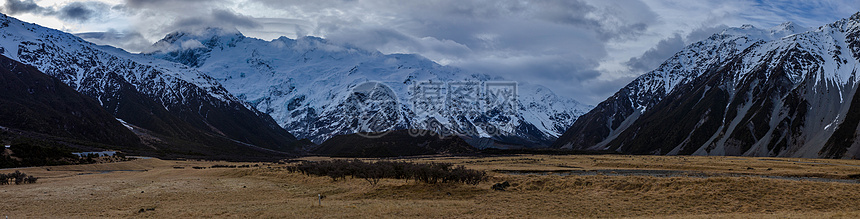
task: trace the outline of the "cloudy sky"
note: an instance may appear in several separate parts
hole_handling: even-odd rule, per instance
[[[192,30],[210,26],[237,29],[247,36],[268,40],[283,36],[293,38],[310,35],[388,53],[418,53],[441,64],[460,67],[471,71],[497,75],[514,80],[545,85],[560,95],[573,98],[587,104],[597,104],[638,76],[654,68],[685,45],[702,39],[725,28],[749,24],[765,29],[789,21],[807,27],[815,27],[848,17],[860,9],[860,0],[760,0],[752,1],[718,0],[561,0],[532,1],[482,0],[469,1],[461,0],[224,0],[103,0],[81,1],[57,0],[5,0],[0,11],[16,18],[73,33],[99,44],[108,44],[134,52],[146,51],[149,46],[171,31]]]

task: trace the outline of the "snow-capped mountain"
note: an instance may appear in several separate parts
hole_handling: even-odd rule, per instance
[[[10,59],[4,56],[0,56],[0,107],[0,141],[8,142],[19,137],[36,139],[57,144],[76,145],[88,145],[101,144],[114,146],[114,149],[130,150],[143,148],[139,138],[131,131],[126,128],[94,100],[77,92],[57,79],[49,76],[32,67]]]
[[[214,149],[226,145],[230,147],[262,147],[290,152],[296,139],[280,127],[267,115],[245,107],[244,103],[232,95],[217,81],[188,66],[142,55],[134,54],[112,47],[95,45],[70,34],[21,21],[3,14],[0,18],[0,54],[35,67],[46,74],[56,77],[79,92],[93,98],[116,117],[153,135],[143,139],[152,147],[163,147],[168,151],[177,149],[164,146],[165,142],[173,142],[177,145],[199,144],[203,152],[193,148],[183,153],[222,153]]]
[[[601,149],[623,131],[644,112],[658,103],[678,86],[688,83],[711,69],[716,68],[741,53],[751,46],[783,37],[804,30],[791,23],[785,23],[769,30],[762,30],[749,25],[745,25],[739,28],[729,28],[702,41],[689,45],[671,57],[656,69],[642,75],[621,89],[615,94],[599,104],[592,110],[578,119],[553,146],[555,147],[585,149]]]
[[[155,44],[151,56],[184,64],[204,73],[220,82],[228,91],[255,108],[270,115],[283,127],[299,138],[307,138],[319,143],[336,135],[349,134],[359,131],[381,131],[401,129],[422,129],[445,133],[490,138],[508,143],[528,145],[549,145],[580,115],[591,107],[555,95],[547,88],[532,84],[512,82],[482,74],[469,73],[453,67],[443,66],[420,56],[408,54],[384,54],[347,45],[332,43],[320,38],[310,37],[291,39],[284,37],[269,41],[246,37],[234,30],[207,29],[195,32],[178,32],[170,34]],[[512,102],[500,101],[499,92],[516,92]]]
[[[851,17],[814,29],[809,30],[787,23],[765,30],[746,25],[740,28],[731,28],[686,47],[656,69],[641,76],[579,119],[553,146],[564,148],[614,150],[629,153],[809,157],[850,158],[860,154],[860,142],[857,136],[860,119],[860,98],[856,92],[860,79],[856,74],[860,58],[860,12]]]

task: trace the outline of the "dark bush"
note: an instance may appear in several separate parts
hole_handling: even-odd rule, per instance
[[[10,149],[15,156],[5,155],[0,156],[0,168],[24,167],[31,166],[43,166],[62,165],[75,164],[92,163],[91,161],[72,154],[72,151],[66,148],[51,146],[47,143],[35,141],[27,141],[23,142],[12,143]]]
[[[237,168],[237,166],[235,165],[225,165],[217,164],[219,165],[214,165],[209,168]]]
[[[33,183],[37,183],[36,182],[38,178],[37,177],[29,176],[23,180],[25,181],[23,182],[31,184]]]
[[[509,182],[505,181],[501,183],[497,183],[492,186],[493,191],[494,190],[501,191],[505,191],[506,189],[506,188],[510,187],[510,186]]]
[[[402,179],[407,182],[410,179],[430,184],[441,183],[463,183],[473,185],[477,185],[485,179],[486,173],[482,171],[471,170],[461,166],[453,167],[453,164],[443,163],[417,164],[413,163],[388,161],[366,162],[356,159],[352,160],[342,160],[311,162],[304,162],[294,166],[290,166],[285,169],[291,172],[298,172],[309,175],[324,176],[329,176],[335,181],[340,179],[344,179],[348,176],[364,179],[372,185],[376,185],[382,178],[398,179]]]
[[[26,174],[22,173],[19,171],[15,171],[14,173],[4,174],[0,174],[0,185],[5,185],[10,184],[10,181],[14,181],[15,184],[18,185],[26,183],[34,183],[36,182],[38,178],[37,177],[29,176]]]

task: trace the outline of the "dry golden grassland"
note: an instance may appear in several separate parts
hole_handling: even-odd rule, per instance
[[[327,177],[308,176],[285,171],[282,167],[289,164],[239,163],[145,159],[113,163],[16,169],[30,175],[41,177],[36,184],[0,185],[0,217],[21,218],[43,217],[54,218],[132,217],[176,218],[181,217],[321,218],[414,217],[451,218],[523,218],[619,217],[724,218],[774,217],[783,218],[837,217],[860,218],[860,184],[853,183],[854,174],[860,174],[860,161],[770,158],[725,157],[587,155],[553,156],[549,155],[478,157],[429,157],[407,160],[411,162],[447,162],[487,171],[490,179],[476,186],[461,184],[444,184],[430,185],[411,181],[384,179],[375,187],[360,179],[332,180]],[[638,170],[671,170],[690,171],[694,175],[668,177],[617,175],[611,171]],[[521,175],[501,173],[512,170],[527,171],[566,171],[602,170],[607,174],[569,175]],[[837,182],[762,178],[755,175],[841,179]],[[251,168],[218,168],[194,169],[193,166],[208,167],[216,164],[227,165],[251,164]],[[507,180],[512,186],[505,191],[490,190],[491,185]],[[326,195],[320,207],[317,198],[318,194]],[[332,158],[308,157],[303,160],[324,160]]]

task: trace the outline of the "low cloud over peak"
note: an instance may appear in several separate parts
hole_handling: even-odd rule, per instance
[[[856,1],[723,1],[627,0],[610,1],[596,0],[559,0],[537,1],[502,0],[438,0],[416,1],[378,0],[201,0],[171,1],[167,0],[77,1],[6,0],[2,7],[2,12],[14,16],[26,16],[28,21],[78,33],[82,37],[95,43],[112,45],[131,51],[144,51],[168,33],[211,27],[239,30],[247,36],[269,40],[284,36],[292,38],[313,36],[325,38],[329,41],[387,53],[416,53],[443,64],[460,67],[470,71],[504,77],[508,79],[544,85],[562,96],[572,97],[588,104],[595,104],[609,96],[636,76],[652,69],[686,45],[706,37],[723,28],[747,23],[762,27],[775,26],[788,20],[810,28],[852,15]]]

